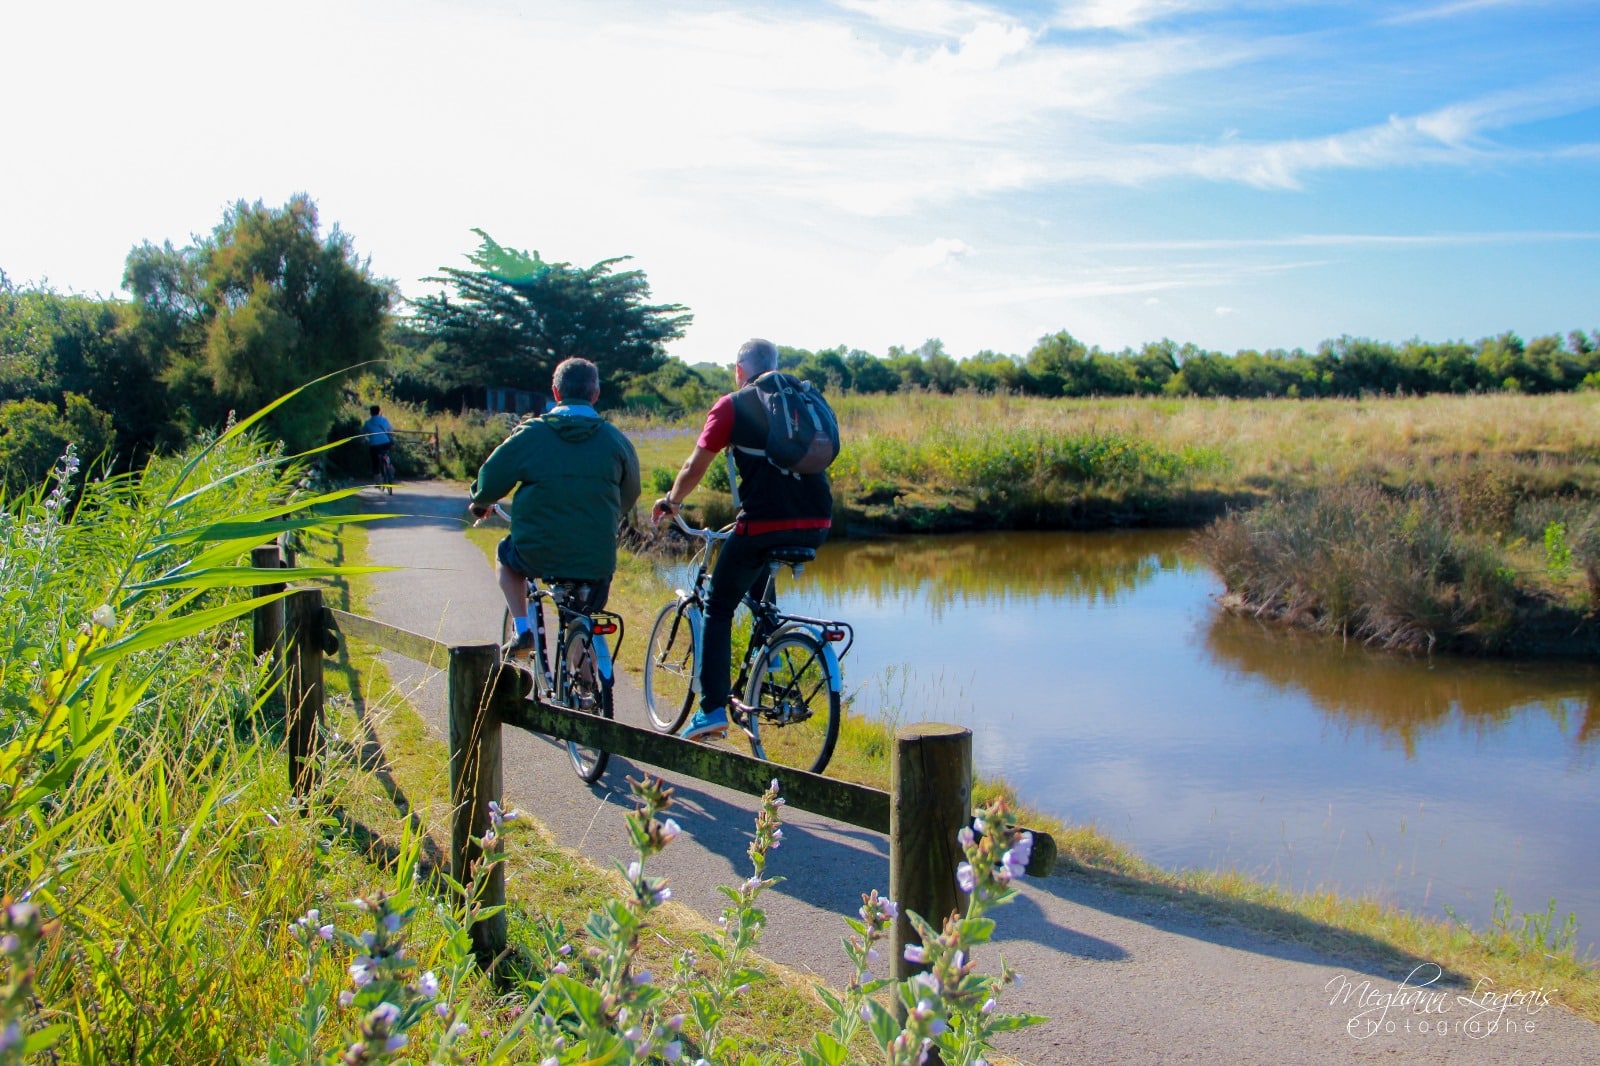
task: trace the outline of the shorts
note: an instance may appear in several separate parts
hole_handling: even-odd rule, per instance
[[[570,605],[586,613],[601,610],[608,600],[611,574],[600,579],[586,578],[573,578],[558,574],[541,574],[524,562],[508,535],[497,544],[496,555],[498,562],[513,572],[526,578],[531,575],[548,584],[560,581],[581,581],[591,587],[586,603]]]

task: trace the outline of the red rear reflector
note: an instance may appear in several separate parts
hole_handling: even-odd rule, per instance
[[[591,631],[596,635],[607,635],[615,633],[617,629],[616,624],[604,622],[595,622]]]
[[[832,642],[836,642],[844,640],[846,635],[844,629],[823,629],[822,634],[825,641]]]

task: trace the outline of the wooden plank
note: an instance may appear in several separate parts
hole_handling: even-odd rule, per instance
[[[448,676],[449,769],[451,794],[451,875],[461,886],[470,888],[477,877],[474,909],[494,909],[498,913],[471,921],[469,931],[478,963],[487,971],[505,948],[507,937],[504,864],[497,862],[485,872],[475,869],[484,857],[479,841],[491,826],[487,805],[491,800],[498,804],[503,800],[501,724],[490,707],[491,688],[498,661],[498,648],[490,644],[451,648]]]
[[[315,790],[319,779],[324,701],[322,626],[324,614],[322,589],[296,589],[288,594],[285,616],[286,668],[285,687],[290,785],[295,795],[305,797]]]
[[[919,723],[902,727],[896,734],[891,776],[892,826],[890,833],[890,892],[901,908],[890,939],[892,974],[901,981],[928,967],[907,961],[903,952],[907,945],[923,943],[907,916],[913,911],[938,930],[950,914],[965,909],[955,877],[957,866],[966,859],[957,834],[971,820],[972,733],[964,727],[932,723]],[[897,999],[893,1005],[897,1017],[904,1018],[905,1005]]]
[[[442,668],[448,664],[451,647],[438,641],[373,619],[336,609],[329,609],[329,613],[340,632],[347,637],[362,640],[408,657],[433,668]]]
[[[494,697],[496,713],[505,724],[608,751],[615,755],[758,796],[777,778],[781,794],[788,805],[881,833],[889,832],[889,794],[880,790],[776,765],[750,756],[681,739],[674,736],[544,704],[526,698],[527,674],[503,667]]]

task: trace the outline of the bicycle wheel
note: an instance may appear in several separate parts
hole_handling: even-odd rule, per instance
[[[833,683],[825,652],[825,646],[805,632],[788,632],[774,639],[763,651],[746,688],[744,702],[751,710],[749,726],[752,750],[757,757],[784,766],[819,773],[826,767],[838,739],[840,716],[840,693]]]
[[[392,460],[386,453],[383,458],[383,465],[382,469],[383,479],[383,487],[387,494],[392,496],[394,490],[395,472]]]
[[[609,719],[614,718],[613,683],[609,653],[602,636],[594,636],[582,622],[573,622],[568,626],[565,658],[560,668],[562,676],[559,688],[562,706]],[[604,773],[609,757],[609,752],[568,741],[568,752],[577,775],[587,783],[593,783]]]
[[[642,682],[647,712],[654,729],[671,734],[681,728],[693,708],[697,688],[698,652],[696,628],[692,623],[694,607],[686,601],[676,601],[666,605],[658,614],[653,624],[647,645]]]

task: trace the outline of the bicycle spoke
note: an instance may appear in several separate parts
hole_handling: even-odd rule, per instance
[[[775,640],[765,652],[757,675],[749,682],[745,702],[752,707],[756,754],[774,763],[819,773],[826,765],[836,742],[839,724],[839,697],[832,687],[820,645],[808,635],[792,633]]]
[[[592,642],[603,641],[603,637],[592,637],[583,623],[574,622],[568,630],[567,652],[561,665],[562,682],[560,689],[563,704],[570,709],[607,718],[613,718],[612,683],[603,674]],[[603,774],[610,755],[603,750],[568,742],[567,748],[575,770],[582,780],[592,783]]]
[[[647,713],[653,726],[661,732],[672,732],[681,727],[691,710],[698,663],[698,651],[689,613],[674,602],[662,610],[653,625],[646,650],[643,684]]]

